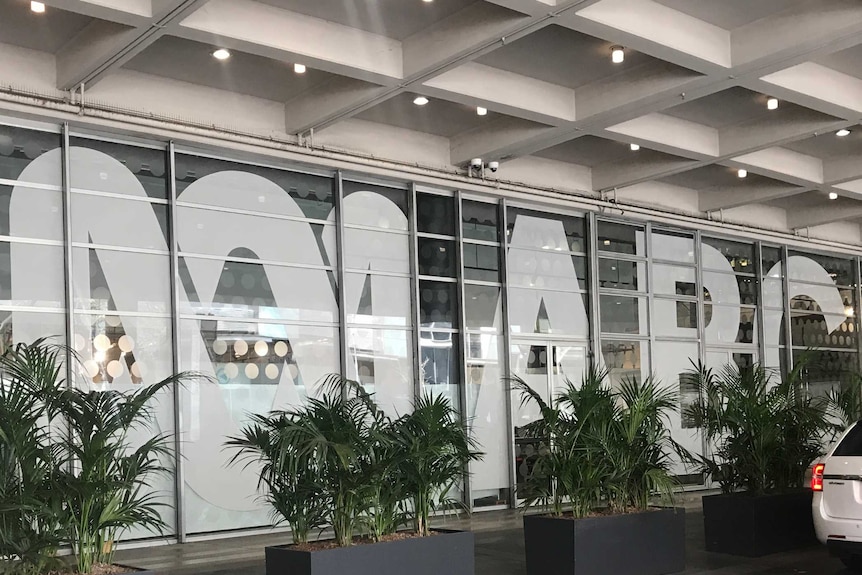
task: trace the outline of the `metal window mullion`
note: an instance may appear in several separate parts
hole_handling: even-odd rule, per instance
[[[411,309],[413,316],[413,342],[414,398],[420,397],[422,392],[421,369],[420,320],[420,311],[419,302],[420,295],[418,273],[418,252],[417,231],[416,192],[415,184],[411,182],[408,192],[408,221],[410,260],[411,296]]]
[[[656,372],[654,360],[656,337],[653,328],[654,304],[655,300],[653,290],[652,264],[650,260],[652,250],[650,244],[652,222],[647,222],[643,229],[645,235],[644,242],[644,247],[646,254],[646,273],[647,277],[646,294],[648,300],[647,311],[647,320],[646,324],[649,337],[649,347],[648,354],[650,371],[647,377]]]
[[[466,326],[466,316],[464,286],[463,237],[462,201],[460,189],[454,197],[455,205],[455,219],[457,248],[456,253],[457,294],[459,337],[460,341],[460,362],[459,371],[460,381],[458,387],[460,407],[459,411],[462,423],[465,427],[469,425],[470,419],[467,415],[467,382],[468,338]],[[462,496],[463,502],[470,510],[473,504],[469,462],[465,466],[465,477]]]
[[[502,299],[503,339],[503,357],[501,358],[504,376],[500,384],[505,385],[506,413],[505,420],[507,427],[506,431],[508,439],[509,500],[508,504],[509,508],[515,508],[517,504],[517,495],[516,491],[517,481],[515,462],[515,443],[512,393],[510,388],[509,379],[513,376],[511,362],[511,333],[509,315],[508,249],[507,199],[503,198],[498,205],[498,230],[501,240],[501,277],[503,281],[503,287],[501,291]]]
[[[180,301],[179,250],[177,232],[177,203],[175,153],[174,142],[169,142],[167,151],[168,155],[169,222],[170,282],[171,303],[172,371],[179,374],[181,368],[180,353],[181,322],[180,317]],[[185,488],[181,433],[183,426],[181,392],[181,386],[175,385],[173,389],[174,431],[175,498],[176,535],[179,543],[185,543],[187,539],[185,515]]]
[[[791,328],[790,295],[790,285],[788,265],[788,248],[786,245],[781,247],[782,275],[783,291],[784,319],[783,323],[785,344],[784,348],[785,358],[785,370],[789,373],[793,366],[793,352]],[[780,345],[780,336],[779,338],[779,347]]]
[[[74,326],[73,307],[74,303],[73,288],[73,271],[72,264],[73,250],[71,209],[72,211],[70,142],[69,127],[68,123],[64,123],[62,127],[62,179],[63,239],[64,258],[65,304],[65,345],[71,350],[74,336]],[[73,386],[73,363],[74,359],[71,354],[67,353],[66,358],[65,374],[67,386]]]
[[[588,214],[588,229],[587,233],[588,243],[588,254],[587,268],[589,276],[589,316],[592,347],[590,354],[592,361],[592,367],[596,368],[604,363],[601,354],[601,328],[598,268],[597,231],[597,220],[595,211]]]
[[[336,251],[338,314],[339,320],[339,359],[341,372],[346,378],[349,372],[348,365],[349,358],[348,349],[348,337],[345,278],[345,249],[344,226],[343,199],[342,171],[337,171],[335,177],[335,183],[336,187],[334,199],[335,205],[336,233]]]
[[[756,254],[755,268],[757,276],[757,294],[758,298],[755,308],[757,316],[757,326],[756,324],[758,343],[757,347],[759,356],[757,364],[763,365],[766,357],[765,332],[763,307],[764,297],[764,284],[763,279],[764,275],[763,264],[762,241],[757,241],[755,245],[755,256]]]
[[[693,234],[696,277],[697,313],[699,349],[698,352],[698,361],[700,365],[706,365],[706,325],[705,302],[704,276],[702,250],[702,233],[697,229]],[[711,448],[704,433],[699,429],[701,445],[701,453],[705,456],[709,456]],[[704,480],[705,487],[710,488],[714,486],[713,478],[710,476]]]
[[[860,308],[862,308],[862,284],[859,279],[862,278],[860,265],[862,265],[862,258],[857,257],[855,261],[856,262],[855,271],[855,288],[854,293],[855,297],[855,301],[853,302],[854,314],[853,318],[856,325],[857,343],[857,368],[862,374],[862,337],[858,335],[860,323]]]

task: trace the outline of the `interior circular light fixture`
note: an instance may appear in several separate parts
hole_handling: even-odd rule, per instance
[[[779,101],[776,97],[771,97],[767,99],[767,109],[770,110],[774,110],[778,109],[779,105]]]
[[[212,54],[213,57],[219,60],[226,60],[231,57],[231,53],[226,49],[221,48],[214,51]]]
[[[413,101],[414,104],[418,106],[423,106],[429,103],[429,99],[427,97],[421,96],[417,96]]]
[[[35,13],[44,13],[46,9],[45,4],[42,2],[35,1],[31,1],[30,6],[31,11]]]
[[[260,340],[255,343],[254,348],[255,353],[260,357],[267,355],[269,351],[269,347],[266,341]]]
[[[640,145],[635,143],[631,143],[630,146],[631,151],[637,151],[640,149]]]
[[[295,63],[294,66],[294,72],[298,74],[303,74],[305,73],[307,69],[305,65],[299,63]]]
[[[846,129],[840,129],[834,134],[838,137],[844,137],[848,136],[851,132],[850,130],[845,128]]]
[[[489,113],[488,112],[487,108],[480,106],[476,108],[477,115],[481,116],[485,116]]]
[[[836,192],[830,192],[828,195],[829,199],[832,200],[837,200],[839,196],[838,195]]]
[[[746,178],[748,174],[747,170],[745,169],[739,169],[737,172],[738,177],[741,178]]]
[[[625,56],[624,49],[620,46],[616,46],[612,48],[612,63],[618,64],[624,62]]]

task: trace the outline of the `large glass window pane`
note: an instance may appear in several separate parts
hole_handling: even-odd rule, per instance
[[[512,333],[543,333],[582,338],[589,337],[589,323],[586,311],[589,307],[587,294],[514,288],[509,288],[508,313]]]
[[[598,250],[603,251],[642,256],[645,256],[645,233],[643,228],[639,226],[634,226],[612,222],[599,221],[597,226],[598,240]]]
[[[456,409],[460,409],[459,393],[460,375],[460,352],[459,334],[454,333],[420,330],[420,378],[423,388],[423,393],[446,396]]]
[[[698,325],[697,310],[697,302],[657,298],[653,302],[655,311],[653,325],[654,335],[678,337],[697,337],[696,329]]]
[[[35,244],[0,242],[0,305],[51,308],[65,308],[65,299],[64,255],[62,247]]]
[[[587,282],[586,259],[580,256],[573,256],[564,253],[548,252],[541,252],[529,249],[509,248],[508,259],[508,282],[514,286],[541,289],[548,289],[572,291],[587,290]]]
[[[408,235],[361,229],[344,228],[344,257],[345,267],[352,270],[394,272],[409,274],[410,270],[410,247]]]
[[[781,249],[777,247],[763,246],[761,247],[762,259],[762,272],[764,276],[773,277],[782,277],[780,266],[781,262]]]
[[[599,285],[601,288],[639,291],[646,291],[646,264],[642,262],[635,262],[623,260],[600,258],[598,263],[599,271]]]
[[[652,259],[678,262],[683,263],[695,263],[695,253],[694,240],[692,236],[688,234],[659,230],[652,231]],[[604,250],[604,245],[599,247]]]
[[[488,333],[466,335],[469,339],[467,362],[467,398],[466,417],[472,434],[485,453],[481,461],[470,463],[473,507],[484,507],[506,504],[509,496],[509,456],[510,450],[506,397],[508,386],[504,381],[501,363],[503,348],[503,339],[500,335]]]
[[[333,272],[324,270],[206,259],[187,257],[180,258],[180,276],[186,296],[180,303],[180,313],[228,318],[296,320],[335,323],[338,316],[335,295],[335,278]]]
[[[797,256],[811,260],[815,262],[826,271],[836,285],[851,286],[856,284],[856,275],[854,271],[854,264],[852,260],[838,257],[816,254],[796,252],[790,252],[789,257]],[[789,279],[804,282],[824,283],[810,276],[807,269],[802,266],[795,266],[789,265],[790,274]]]
[[[70,141],[71,186],[77,189],[125,194],[162,199],[167,199],[166,162],[166,150],[140,147],[77,137],[72,137]]]
[[[711,344],[746,343],[756,343],[757,308],[742,308],[734,306],[715,306],[706,304],[704,308],[706,327],[706,341]]]
[[[456,316],[457,308],[457,284],[451,283],[435,282],[422,280],[420,284],[419,296],[420,322],[421,327],[436,327],[451,328],[457,326]]]
[[[408,230],[407,205],[407,190],[376,185],[344,181],[342,187],[344,198],[344,225],[359,225],[391,230]]]
[[[518,208],[509,208],[507,212],[507,239],[510,246],[517,248],[527,248],[556,251],[569,251],[581,253],[586,252],[586,227],[584,218],[570,216],[551,214]]]
[[[0,185],[0,235],[4,235],[16,237],[63,241],[63,197],[61,191],[32,188],[28,188],[22,185],[12,186]]]
[[[712,248],[720,254],[734,271],[746,273],[755,273],[754,258],[754,246],[749,243],[743,243],[715,238],[703,237],[703,244]],[[726,267],[719,267],[708,254],[716,253],[704,250],[704,259],[703,264],[705,269],[713,269],[724,270]]]
[[[852,379],[853,374],[858,372],[858,364],[857,353],[853,352],[822,350],[793,350],[793,359],[795,364],[801,361],[804,356],[807,360],[805,375],[808,382],[809,390],[813,395],[824,396],[834,389],[839,387],[842,383]]]
[[[837,315],[813,313],[809,314],[796,312],[792,312],[791,316],[790,325],[793,346],[812,348],[816,347],[857,349],[857,327],[854,319],[843,315]]]
[[[672,438],[692,453],[702,454],[702,436],[696,429],[692,429],[683,421],[682,408],[697,398],[696,390],[690,390],[679,377],[688,371],[692,370],[699,360],[699,344],[695,342],[680,342],[658,341],[654,344],[653,352],[656,371],[655,376],[663,386],[678,392],[681,404],[679,409],[672,410],[667,414]],[[674,456],[674,475],[683,475],[687,472],[685,464]]]
[[[603,333],[636,334],[647,334],[647,320],[646,299],[608,295],[600,295],[601,329]]]
[[[523,402],[519,392],[513,390],[511,399],[512,419],[514,427],[515,453],[516,490],[523,488],[537,459],[539,450],[546,439],[538,434],[534,425],[542,416],[535,402]],[[512,345],[510,350],[510,363],[512,375],[520,378],[548,404],[551,398],[549,380],[549,364],[552,364],[547,345],[522,343]]]
[[[468,329],[478,329],[498,331],[502,331],[501,306],[502,308],[501,288],[495,286],[475,285],[466,284],[464,290],[466,325]]]
[[[735,305],[739,304],[752,305],[756,304],[758,300],[758,283],[755,277],[704,271],[703,276],[705,301],[718,304],[730,304]]]
[[[411,283],[410,278],[369,274],[347,273],[345,279],[347,322],[354,324],[370,324],[382,326],[412,326],[411,295]]]
[[[55,185],[60,187],[62,175],[60,146],[61,138],[59,134],[39,131],[10,126],[0,126],[0,178],[30,183]],[[35,160],[42,156],[41,160],[30,169],[25,169]]]
[[[20,342],[32,342],[39,338],[48,338],[49,343],[60,344],[66,344],[65,313],[49,313],[25,311],[0,311],[0,349],[0,353]]]
[[[665,295],[674,295],[694,297],[697,296],[697,289],[696,270],[692,267],[675,266],[662,264],[654,264],[652,268],[653,293]]]
[[[127,311],[151,313],[170,313],[169,256],[89,248],[73,248],[73,292],[75,309],[110,311]]]
[[[404,330],[392,330],[348,327],[348,377],[359,381],[368,392],[374,395],[375,402],[390,415],[394,417],[407,413],[411,410],[414,393],[413,361],[412,354],[412,332]]]
[[[791,300],[790,305],[792,310],[819,312],[823,312],[819,301],[813,297],[806,295],[797,295]],[[837,291],[844,307],[844,314],[851,318],[855,313],[853,304],[854,296],[853,291],[849,289],[838,289]]]
[[[434,194],[418,193],[417,198],[417,228],[419,232],[423,232],[449,236],[455,236],[455,197],[442,196]]]
[[[77,242],[168,251],[168,205],[76,193],[72,193],[72,230],[73,240]]]
[[[449,240],[442,240],[420,237],[418,240],[418,256],[419,274],[452,278],[456,277],[456,265],[457,261],[456,246],[456,242]]]
[[[325,375],[339,372],[338,332],[336,328],[303,326],[258,322],[240,322],[210,319],[182,320],[180,328],[180,357],[182,370],[199,372],[215,380],[194,382],[181,387],[182,421],[181,438],[185,472],[186,517],[190,534],[270,525],[270,508],[259,499],[256,469],[228,464],[233,452],[223,449],[226,439],[237,434],[251,413],[265,413],[273,409],[288,409],[301,405],[307,396],[316,393],[318,384]]]
[[[498,226],[498,205],[482,202],[462,200],[462,238],[500,242]]]
[[[651,374],[648,357],[648,343],[644,341],[630,340],[611,341],[602,340],[602,356],[605,367],[608,371],[610,382],[613,388],[618,389],[621,383],[627,379],[643,380]]]
[[[178,201],[258,212],[324,220],[329,217],[334,205],[334,180],[326,177],[201,157],[178,154],[175,159]]]
[[[463,252],[464,278],[468,280],[472,280],[496,282],[500,282],[500,269],[499,247],[476,244],[463,243]]]

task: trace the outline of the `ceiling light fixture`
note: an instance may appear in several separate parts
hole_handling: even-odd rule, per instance
[[[423,0],[424,3],[431,3],[434,1],[432,0]]]
[[[421,96],[417,96],[413,101],[414,104],[418,106],[423,106],[429,103],[429,101],[427,97]]]
[[[481,116],[485,116],[489,113],[488,112],[487,108],[480,106],[476,108],[476,111],[477,115]]]
[[[829,199],[832,200],[837,200],[838,198],[838,194],[835,192],[830,192],[828,195]]]
[[[746,178],[748,174],[746,169],[739,169],[737,172],[737,174],[739,178]]]
[[[838,137],[844,137],[848,136],[851,132],[849,129],[840,129],[834,134]]]
[[[213,57],[219,60],[226,60],[231,57],[231,53],[226,49],[221,48],[214,51],[212,54]]]
[[[623,48],[619,46],[612,47],[612,63],[618,64],[624,62],[625,57],[625,53]]]
[[[304,64],[296,63],[294,65],[294,72],[297,74],[303,74],[305,73],[307,68]]]
[[[637,151],[640,149],[640,145],[635,143],[631,143],[630,146],[631,151]]]
[[[767,109],[770,110],[774,110],[778,109],[779,105],[779,101],[777,98],[771,97],[767,99]]]
[[[32,12],[37,13],[44,13],[46,9],[44,2],[31,1],[30,6]]]

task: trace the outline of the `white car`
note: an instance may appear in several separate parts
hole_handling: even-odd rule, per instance
[[[862,572],[862,422],[857,422],[848,428],[827,454],[815,462],[812,470],[811,487],[813,491],[812,509],[815,530],[818,539],[827,546],[831,554],[837,557],[852,571]]]

